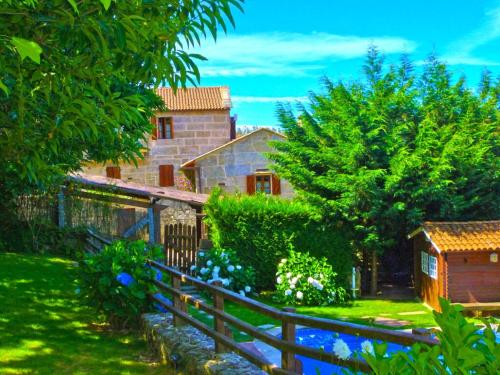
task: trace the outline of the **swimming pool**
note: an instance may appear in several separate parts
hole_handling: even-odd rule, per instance
[[[306,346],[320,349],[321,347],[327,352],[332,352],[335,339],[342,339],[349,347],[352,352],[361,352],[361,342],[368,340],[364,337],[341,333],[339,334],[334,332],[310,328],[302,328],[297,330],[296,335],[296,343]],[[303,374],[310,375],[324,374],[328,375],[335,374],[342,374],[343,367],[337,366],[299,355],[296,357],[303,363]],[[398,344],[388,343],[388,353],[401,350],[407,350],[407,347]],[[367,339],[371,342],[376,340]]]

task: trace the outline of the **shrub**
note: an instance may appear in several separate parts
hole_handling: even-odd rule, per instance
[[[352,250],[348,242],[342,233],[342,228],[335,223],[326,221],[317,211],[304,203],[259,194],[254,196],[240,195],[231,196],[215,188],[204,208],[207,215],[206,221],[210,228],[211,239],[216,247],[235,249],[243,264],[251,266],[256,270],[256,285],[258,289],[274,289],[274,276],[280,259],[288,257],[289,250],[306,251],[317,257],[326,257],[330,263],[334,265],[334,271],[338,273],[340,283],[347,283],[347,276],[350,272],[352,261]]]
[[[87,254],[80,263],[78,285],[77,291],[84,302],[93,307],[109,321],[113,327],[124,327],[137,324],[141,314],[152,309],[153,305],[148,297],[148,293],[153,293],[157,291],[152,282],[154,278],[160,279],[163,274],[145,264],[147,259],[160,259],[163,251],[158,247],[150,247],[141,240],[132,242],[126,241],[117,241],[108,246],[104,247],[102,251],[93,255]]]
[[[197,266],[193,266],[192,269],[201,280],[211,283],[217,281],[221,281],[224,288],[237,292],[244,296],[250,293],[254,292],[255,280],[255,272],[252,267],[242,266],[240,260],[235,251],[227,249],[216,249],[198,253],[198,257]]]
[[[500,374],[500,344],[497,340],[498,326],[495,328],[486,322],[486,327],[483,332],[479,332],[477,327],[465,319],[460,311],[464,308],[458,305],[451,305],[446,299],[440,299],[442,313],[434,312],[435,320],[441,330],[436,333],[439,344],[431,348],[426,345],[414,344],[408,352],[399,351],[387,356],[387,344],[374,344],[373,350],[362,353],[362,355],[370,366],[376,375],[402,374]]]
[[[328,264],[325,258],[318,259],[311,256],[307,253],[300,253],[295,251],[291,251],[289,257],[281,260],[278,266],[278,270],[276,274],[276,292],[275,299],[280,302],[307,305],[327,305],[344,302],[347,297],[346,290],[342,287],[337,285],[336,280],[337,274],[333,271],[332,266]]]

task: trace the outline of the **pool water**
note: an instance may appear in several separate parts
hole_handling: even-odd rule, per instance
[[[296,336],[296,343],[306,346],[320,349],[321,347],[327,352],[332,352],[334,343],[336,339],[342,339],[349,347],[352,352],[362,352],[361,343],[367,339],[364,337],[347,334],[331,332],[319,329],[307,328],[297,329]],[[342,374],[345,368],[306,357],[297,355],[297,359],[301,360],[303,367],[303,373],[306,375],[315,375],[319,374],[323,375]],[[408,349],[402,345],[392,343],[388,343],[388,353],[401,350]],[[373,343],[374,340],[368,339]]]

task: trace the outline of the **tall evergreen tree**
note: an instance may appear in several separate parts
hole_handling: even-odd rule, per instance
[[[384,69],[383,58],[375,47],[370,47],[364,67],[364,79],[351,83],[324,81],[325,94],[311,94],[310,109],[301,108],[297,118],[289,107],[278,107],[278,115],[288,138],[288,142],[276,143],[277,153],[271,156],[281,176],[289,180],[303,198],[323,208],[326,217],[342,221],[349,230],[355,248],[366,264],[371,259],[371,292],[376,294],[378,256],[388,250],[408,258],[405,236],[423,220],[487,219],[498,216],[500,190],[498,149],[499,99],[498,93],[499,83],[485,77],[481,95],[466,88],[464,78],[453,84],[446,66],[431,56],[418,80],[406,55],[402,57],[399,65]]]

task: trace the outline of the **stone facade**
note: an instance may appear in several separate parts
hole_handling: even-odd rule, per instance
[[[259,170],[264,170],[269,168],[270,161],[265,157],[265,153],[274,151],[269,145],[270,141],[280,141],[285,140],[283,136],[267,129],[263,128],[236,140],[232,141],[231,143],[195,160],[195,166],[199,168],[199,184],[202,193],[208,193],[215,187],[220,186],[227,191],[232,192],[247,192],[247,176],[254,174]],[[291,186],[288,181],[281,179],[281,196],[285,197],[289,197],[293,196],[293,191]]]
[[[143,329],[146,340],[152,350],[158,354],[163,362],[170,366],[170,374],[203,374],[232,375],[236,374],[247,375],[265,375],[266,373],[240,356],[232,352],[216,354],[213,340],[195,328],[190,326],[174,327],[171,314],[144,314],[143,319]]]
[[[230,131],[231,127],[229,110],[205,110],[203,111],[186,111],[157,113],[157,117],[172,117],[174,139],[149,139],[144,160],[140,161],[137,168],[132,164],[120,164],[121,179],[159,187],[159,165],[173,164],[175,175],[180,175],[179,168],[181,164],[222,145],[230,141]],[[106,176],[106,167],[113,164],[99,165],[94,164],[87,167],[83,172],[87,174],[100,175]]]

